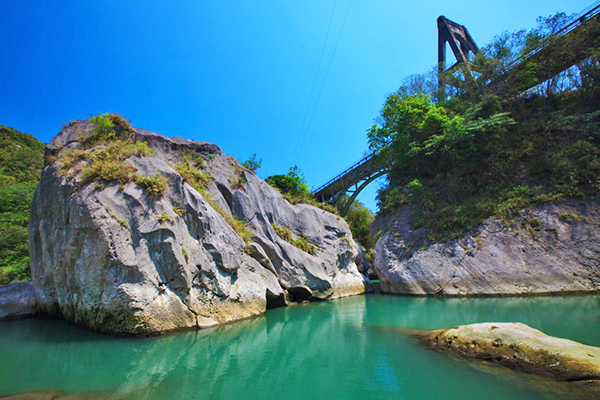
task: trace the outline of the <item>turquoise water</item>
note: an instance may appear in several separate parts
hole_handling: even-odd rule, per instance
[[[477,322],[523,322],[550,335],[567,338],[600,347],[600,296],[466,299],[437,299],[368,295],[327,302],[270,310],[265,316],[217,328],[143,339],[115,338],[85,331],[58,320],[25,320],[0,323],[0,395],[36,390],[57,389],[68,392],[101,392],[125,399],[362,399],[508,399],[564,398],[555,389],[521,374],[462,361],[425,349],[397,329],[436,329]]]

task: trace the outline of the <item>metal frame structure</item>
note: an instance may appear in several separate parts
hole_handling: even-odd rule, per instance
[[[458,69],[462,69],[465,79],[469,82],[475,82],[475,76],[470,66],[469,53],[475,55],[479,52],[479,48],[469,33],[466,27],[450,20],[441,15],[437,20],[438,32],[438,87],[441,93],[445,93],[445,83],[443,78],[446,73],[454,74]],[[448,43],[457,61],[450,68],[446,69],[446,43]]]
[[[504,97],[519,94],[553,77],[557,74],[584,60],[590,56],[589,49],[600,48],[600,0],[596,2],[571,19],[568,23],[557,32],[549,37],[534,50],[520,57],[507,66],[505,72],[497,76],[489,77],[487,81],[480,84]],[[529,75],[533,72],[535,79],[521,80],[519,74],[526,69]],[[551,63],[545,62],[552,59]]]
[[[341,210],[341,215],[345,216],[356,197],[365,187],[376,179],[388,173],[389,167],[382,167],[376,160],[377,151],[366,156],[326,183],[312,192],[319,201],[329,203]],[[340,201],[343,201],[340,208]]]
[[[532,87],[521,85],[515,80],[520,68],[529,61],[533,61],[540,65],[539,70],[536,77],[541,81],[548,79],[577,62],[583,61],[588,53],[581,50],[600,47],[600,0],[599,0],[577,15],[573,20],[534,51],[515,61],[504,75],[497,77],[489,82],[478,83],[498,92],[502,92],[504,87],[514,87],[519,93]],[[356,197],[367,185],[390,171],[389,167],[383,166],[377,160],[378,151],[366,156],[317,189],[313,191],[314,196],[320,201],[329,203],[341,209],[341,215],[345,216]],[[438,25],[438,48],[439,74],[438,81],[440,91],[445,90],[444,74],[454,73],[460,68],[468,81],[475,84],[477,80],[470,65],[469,53],[477,54],[479,49],[466,28],[440,15],[437,21]],[[553,50],[555,44],[565,40],[575,50],[560,59],[560,66],[553,68],[544,68],[541,60],[546,58],[554,59],[558,57]],[[446,70],[446,44],[448,42],[458,62]],[[578,39],[576,32],[584,25],[590,26],[584,37]],[[340,200],[345,202],[339,207]]]

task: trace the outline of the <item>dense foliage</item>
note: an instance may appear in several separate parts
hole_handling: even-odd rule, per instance
[[[264,181],[277,190],[292,204],[303,203],[309,204],[320,208],[328,212],[337,213],[337,210],[329,204],[321,203],[314,198],[307,184],[303,174],[297,166],[292,166],[286,175],[271,175]]]
[[[375,247],[375,238],[371,233],[370,227],[375,218],[375,217],[360,201],[354,200],[344,217],[350,228],[354,240],[360,244],[365,252],[368,259],[371,259],[370,252]]]
[[[431,229],[431,240],[443,240],[459,236],[489,217],[495,216],[508,220],[518,211],[531,204],[554,201],[566,196],[599,195],[600,190],[600,91],[597,84],[600,71],[597,54],[592,51],[585,61],[517,96],[501,97],[491,89],[483,87],[468,90],[458,82],[452,97],[434,100],[436,81],[431,73],[409,77],[398,91],[389,96],[374,126],[368,132],[370,149],[380,151],[379,161],[390,166],[389,185],[379,192],[378,199],[381,213],[394,212],[401,206],[412,204],[418,206],[420,218],[418,225]],[[553,17],[539,19],[540,26],[530,32],[504,33],[483,49],[475,62],[480,71],[501,71],[519,57],[535,49],[564,23],[564,13]]]
[[[32,198],[43,167],[44,144],[37,140],[31,134],[24,134],[10,128],[0,126],[0,285],[7,284],[13,282],[30,280],[28,242],[28,223]]]
[[[301,197],[306,195],[310,195],[310,190],[303,175],[298,167],[296,166],[290,168],[287,174],[283,175],[274,175],[270,176],[265,180],[268,184],[277,189],[283,194],[286,194],[292,196],[297,196]]]

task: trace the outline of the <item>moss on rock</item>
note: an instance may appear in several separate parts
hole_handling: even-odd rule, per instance
[[[434,331],[421,335],[422,339],[432,348],[439,351],[452,353],[464,357],[489,361],[521,371],[550,377],[557,380],[566,381],[600,380],[600,348],[582,344],[569,340],[549,336],[540,331],[521,323],[481,323]]]

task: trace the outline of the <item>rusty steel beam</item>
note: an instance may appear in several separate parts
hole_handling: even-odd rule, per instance
[[[469,33],[466,27],[450,20],[441,15],[437,20],[438,32],[438,88],[441,93],[445,93],[445,86],[444,75],[449,72],[453,73],[460,68],[468,82],[475,82],[475,76],[470,66],[469,53],[475,55],[479,52],[479,48]],[[448,43],[457,61],[452,67],[446,69],[446,43]]]

